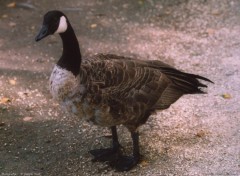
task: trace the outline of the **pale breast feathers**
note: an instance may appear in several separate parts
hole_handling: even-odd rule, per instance
[[[50,78],[50,91],[54,99],[61,101],[66,98],[68,98],[75,94],[79,91],[81,90],[80,87],[80,80],[79,76],[77,77],[74,76],[71,72],[56,65],[54,68]]]

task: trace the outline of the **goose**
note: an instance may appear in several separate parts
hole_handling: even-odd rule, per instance
[[[169,65],[158,60],[142,60],[110,54],[97,54],[90,57],[82,57],[76,35],[66,15],[62,11],[54,10],[46,13],[43,20],[42,27],[34,40],[39,41],[50,35],[59,34],[63,44],[63,48],[62,55],[54,67],[50,77],[50,92],[54,99],[60,102],[66,110],[80,118],[99,126],[108,127],[112,132],[112,147],[103,149],[97,149],[89,151],[93,156],[92,161],[104,162],[109,164],[112,168],[118,171],[129,171],[141,161],[141,156],[139,146],[139,136],[138,127],[144,124],[152,113],[158,110],[163,110],[168,108],[182,96],[186,94],[201,94],[206,93],[200,88],[208,87],[198,80],[214,83],[212,81],[204,77],[197,75],[180,71]],[[122,152],[122,147],[119,142],[116,126],[121,125],[126,127],[131,134],[132,144],[132,155],[128,156]]]

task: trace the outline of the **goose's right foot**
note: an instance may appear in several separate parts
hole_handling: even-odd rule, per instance
[[[121,153],[120,149],[114,148],[107,148],[105,149],[97,149],[89,151],[94,157],[92,160],[94,162],[106,162],[106,161],[110,162],[117,159]]]
[[[114,127],[111,127],[112,135],[113,144],[112,142],[112,148],[100,149],[96,149],[88,151],[95,157],[91,160],[94,162],[98,161],[99,162],[103,162],[107,161],[110,162],[117,159],[121,154],[121,145],[119,143],[117,133],[116,126],[112,126]]]

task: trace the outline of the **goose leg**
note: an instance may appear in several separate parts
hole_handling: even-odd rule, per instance
[[[98,161],[103,162],[108,161],[110,162],[117,159],[115,158],[118,158],[118,154],[119,156],[121,152],[120,149],[121,146],[118,140],[118,138],[116,126],[112,126],[114,127],[111,127],[112,137],[112,148],[101,149],[97,149],[89,151],[94,157],[95,158],[91,161]]]
[[[128,171],[130,170],[139,163],[140,159],[139,142],[139,133],[137,132],[132,132],[131,135],[133,143],[133,155],[131,156],[126,156],[120,155],[114,164],[114,166],[112,167],[116,168],[117,171]],[[110,163],[109,163],[110,165],[112,164]]]

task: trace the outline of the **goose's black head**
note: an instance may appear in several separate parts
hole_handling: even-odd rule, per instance
[[[63,33],[67,30],[68,26],[68,22],[67,18],[62,12],[55,10],[54,11],[50,11],[45,14],[43,22],[42,27],[35,39],[37,41],[39,41],[49,35],[55,34],[58,33]]]

